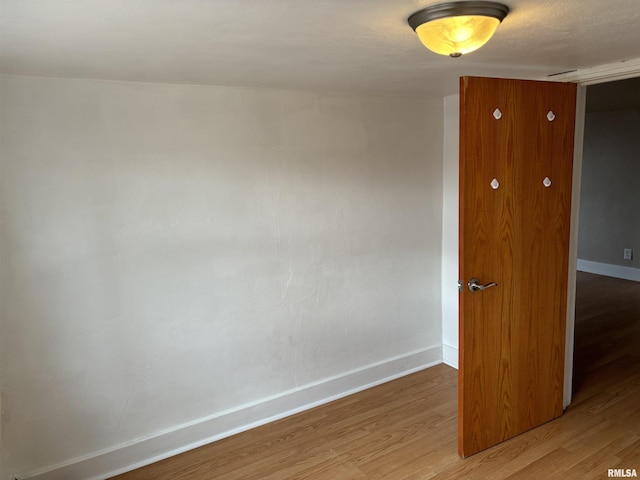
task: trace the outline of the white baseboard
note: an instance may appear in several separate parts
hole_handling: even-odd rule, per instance
[[[577,262],[577,270],[580,271],[624,279],[629,280],[640,281],[640,269],[636,268],[602,263],[578,259]]]
[[[458,348],[445,344],[443,344],[443,363],[452,367],[458,370]]]
[[[47,480],[84,479],[99,480],[135,469],[207,444],[232,435],[317,406],[427,368],[442,363],[442,345],[436,345],[429,348],[393,358],[314,383],[303,386],[266,399],[194,421],[157,434],[82,458],[35,472],[16,476],[16,480]]]

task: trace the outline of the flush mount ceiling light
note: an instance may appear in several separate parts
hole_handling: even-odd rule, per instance
[[[417,34],[422,43],[429,49],[436,53],[450,56],[455,58],[478,49],[490,39],[499,25],[509,12],[509,8],[501,3],[486,1],[464,1],[462,2],[451,2],[430,6],[411,15],[408,19],[409,24]]]

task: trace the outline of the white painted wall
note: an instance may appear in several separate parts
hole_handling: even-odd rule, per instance
[[[444,362],[456,368],[458,367],[458,291],[457,287],[458,275],[458,257],[459,165],[459,95],[444,97],[444,122],[443,165],[443,214],[442,245],[442,290],[443,338],[443,356]]]
[[[90,478],[164,456],[393,377],[442,361],[441,243],[443,239],[443,100],[215,87],[163,85],[0,76],[0,156],[1,289],[2,480],[14,474],[35,478]]]

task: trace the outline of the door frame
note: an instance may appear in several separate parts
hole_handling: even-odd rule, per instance
[[[581,69],[547,78],[547,80],[566,82],[576,82],[578,86],[576,105],[576,122],[574,144],[573,183],[570,231],[569,256],[569,268],[566,328],[564,386],[563,408],[567,408],[572,399],[575,319],[578,235],[578,222],[579,216],[585,119],[586,115],[586,98],[587,86],[632,78],[640,77],[640,58],[586,69]]]
[[[571,402],[572,398],[575,320],[576,298],[577,265],[578,251],[578,230],[580,203],[584,131],[586,108],[586,87],[578,83],[576,103],[576,118],[575,125],[571,213],[570,220],[569,246],[566,323],[564,384],[563,393],[563,409],[567,408]]]

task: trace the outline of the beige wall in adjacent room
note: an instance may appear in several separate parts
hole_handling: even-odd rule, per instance
[[[639,159],[640,145],[640,112],[635,110],[590,112],[586,114],[581,190],[579,230],[578,259],[601,264],[635,268],[640,268],[640,216],[637,209],[640,204],[640,163]],[[623,260],[623,248],[632,248],[634,253],[632,260]]]

